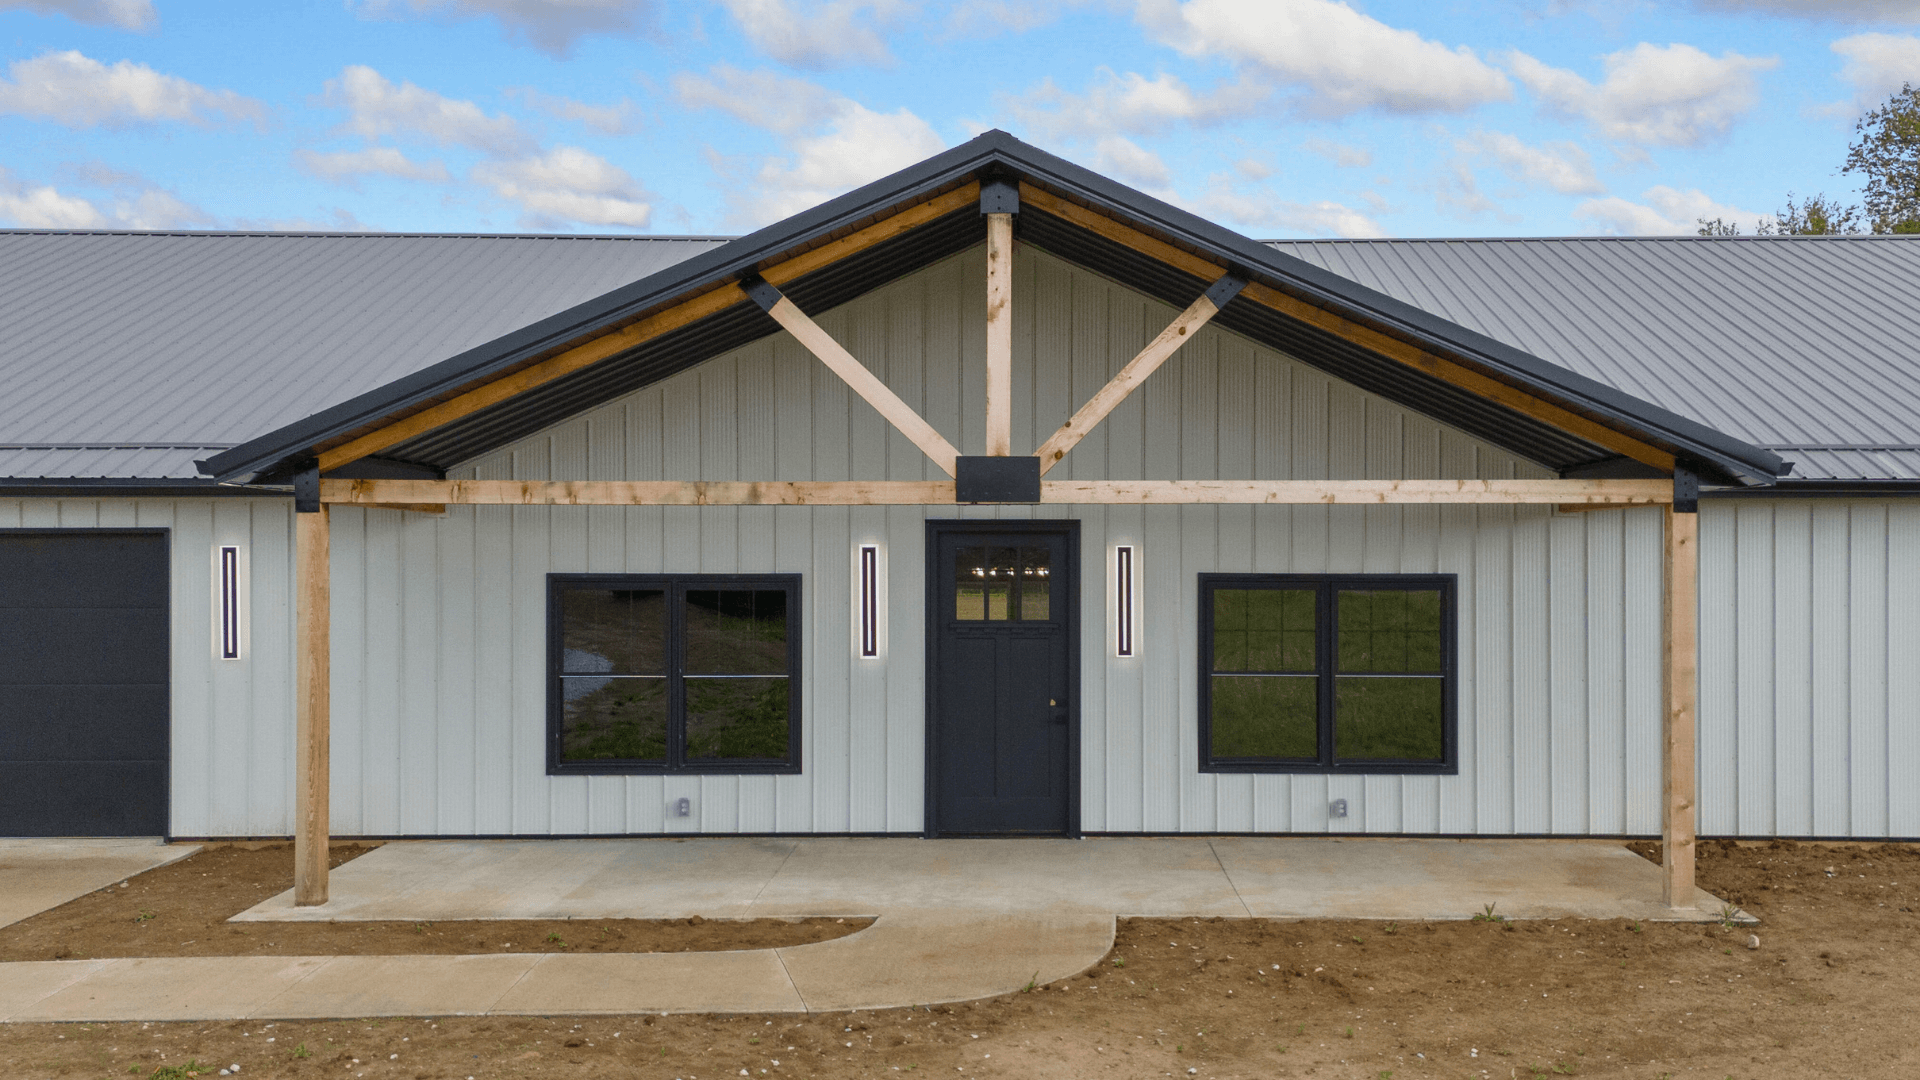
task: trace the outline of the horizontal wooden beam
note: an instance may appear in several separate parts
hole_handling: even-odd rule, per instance
[[[1655,468],[1670,472],[1675,465],[1673,455],[1574,411],[1536,397],[1526,391],[1296,297],[1256,282],[1245,287],[1242,296],[1462,389]],[[1019,185],[1022,203],[1072,222],[1113,241],[1193,275],[1211,280],[1227,272],[1227,268],[1101,214],[1023,182]]]
[[[480,505],[618,505],[681,506],[730,505],[953,505],[956,491],[951,481],[621,481],[321,480],[321,501],[328,504],[370,506],[430,503]],[[1672,486],[1664,480],[1548,480],[1079,481],[1042,481],[1043,504],[1288,504],[1397,505],[1440,504],[1661,505],[1671,503]]]
[[[748,300],[738,283],[727,283],[602,336],[585,342],[511,374],[455,396],[320,453],[318,466],[323,473],[373,454],[555,380]],[[909,208],[848,235],[762,269],[760,277],[778,286],[962,208],[978,204],[979,183],[973,182]]]

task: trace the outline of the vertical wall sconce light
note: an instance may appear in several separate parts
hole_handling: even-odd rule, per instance
[[[1139,614],[1137,582],[1137,551],[1135,545],[1117,545],[1113,550],[1111,608],[1114,614],[1114,656],[1126,658],[1138,655],[1137,631]]]
[[[236,545],[217,545],[213,553],[214,589],[213,606],[216,622],[214,640],[217,659],[242,660],[245,642],[246,580],[243,549]]]
[[[882,553],[878,544],[860,544],[855,548],[855,653],[858,658],[880,658],[884,637],[883,614],[884,607]]]

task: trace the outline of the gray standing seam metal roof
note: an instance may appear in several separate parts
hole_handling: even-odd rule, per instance
[[[0,477],[198,478],[193,462],[619,287],[725,241],[708,238],[181,233],[73,233],[0,230],[0,423]]]
[[[0,230],[0,429],[0,477],[192,478],[193,459],[278,428],[725,243],[723,238],[51,232]],[[1271,246],[1527,352],[1795,460],[1795,478],[1920,480],[1920,241],[1898,238],[1572,238],[1496,240],[1272,241]]]
[[[1272,241],[1270,246],[1778,454],[1796,463],[1791,479],[1920,479],[1920,240],[1905,237],[1597,238],[1324,241]]]

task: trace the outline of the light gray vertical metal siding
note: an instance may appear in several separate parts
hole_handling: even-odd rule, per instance
[[[1909,501],[1743,500],[1703,503],[1702,538],[1700,829],[1708,834],[1856,837],[1920,837],[1920,662],[1920,505]]]
[[[291,582],[291,502],[283,499],[0,499],[0,528],[161,528],[169,531],[170,587],[170,831],[177,836],[272,836],[289,834],[291,824],[293,701]],[[247,551],[249,608],[244,658],[230,662],[214,658],[212,554],[215,545],[240,544]]]
[[[1082,826],[1091,831],[1651,834],[1659,828],[1661,513],[1654,508],[1561,515],[1547,507],[1042,507],[983,508],[669,508],[455,507],[445,516],[335,508],[334,829],[343,834],[551,834],[918,831],[924,803],[924,521],[931,516],[1082,521]],[[1920,835],[1920,764],[1920,667],[1909,660],[1920,641],[1920,505],[1709,501],[1703,523],[1701,828],[1708,834]],[[1459,775],[1438,777],[1203,774],[1198,770],[1196,573],[1246,571],[1448,572],[1459,576]],[[545,575],[572,571],[779,572],[804,575],[803,774],[772,777],[551,777],[545,774]],[[184,834],[253,835],[287,831],[292,720],[286,504],[172,500],[92,503],[0,501],[0,527],[98,519],[154,519],[176,530],[177,608],[176,829]],[[1058,466],[1053,475],[1074,478],[1527,477],[1541,469],[1225,332],[1205,330]],[[776,479],[931,478],[937,470],[792,340],[780,334],[596,409],[456,472],[477,478]],[[977,249],[888,286],[819,319],[966,452],[981,451],[984,259]],[[1016,451],[1035,445],[1175,313],[1098,277],[1023,248],[1016,271]],[[206,676],[207,545],[238,528],[254,546],[254,650],[248,676]],[[868,541],[886,549],[888,635],[881,660],[855,660],[851,647],[851,547]],[[1140,657],[1112,659],[1106,636],[1106,551],[1115,543],[1137,544],[1144,614]],[[669,800],[691,798],[693,817],[668,817]],[[1349,800],[1349,818],[1329,817],[1332,798]]]

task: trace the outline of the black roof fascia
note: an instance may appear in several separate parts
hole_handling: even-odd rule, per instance
[[[208,497],[290,497],[292,492],[262,487],[247,487],[223,484],[207,478],[116,478],[111,477],[43,478],[0,477],[0,497],[19,498]]]
[[[1413,307],[1061,159],[996,130],[838,198],[292,424],[208,459],[207,469],[222,481],[282,468],[311,455],[318,444],[365,427],[391,413],[448,394],[624,318],[635,316],[702,287],[716,286],[747,275],[764,261],[838,229],[977,176],[1017,176],[1137,222],[1243,273],[1341,313],[1354,313],[1385,330],[1454,357],[1666,446],[1713,478],[1745,483],[1753,476],[1772,481],[1784,468],[1776,455]]]

